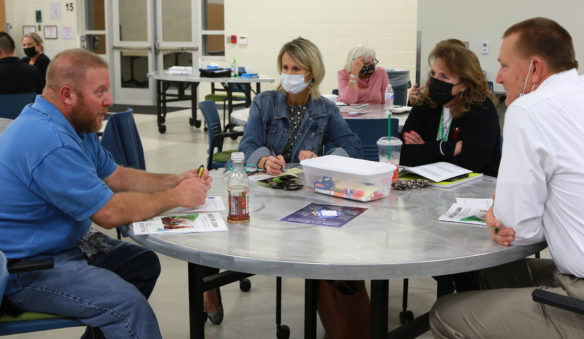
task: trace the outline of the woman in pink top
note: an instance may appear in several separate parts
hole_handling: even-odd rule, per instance
[[[381,67],[376,67],[378,62],[375,58],[376,55],[373,49],[360,45],[355,47],[349,52],[346,65],[344,69],[338,71],[338,84],[339,94],[338,101],[348,104],[364,103],[375,104],[384,104],[384,93],[389,83],[389,79],[386,70]]]

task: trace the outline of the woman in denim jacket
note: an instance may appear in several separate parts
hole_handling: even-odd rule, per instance
[[[302,38],[298,38],[285,44],[278,55],[278,67],[281,83],[275,91],[262,92],[253,101],[239,150],[245,153],[246,164],[252,164],[272,175],[279,175],[287,162],[297,163],[302,160],[322,155],[324,146],[333,147],[326,153],[359,158],[363,157],[360,140],[350,129],[334,103],[320,96],[318,87],[324,77],[325,71],[320,52],[312,42]],[[345,283],[333,281],[320,281],[318,291],[318,310],[323,326],[331,338],[369,338],[369,325],[370,303],[363,281]]]
[[[312,42],[302,38],[297,38],[283,46],[278,56],[278,67],[281,83],[275,91],[266,91],[259,94],[253,101],[243,137],[239,145],[239,150],[245,153],[245,163],[254,165],[270,174],[278,175],[286,163],[297,163],[302,160],[323,155],[323,145],[334,146],[325,153],[359,158],[363,157],[360,140],[350,129],[342,117],[336,105],[321,96],[318,87],[324,77],[325,71],[320,52]]]

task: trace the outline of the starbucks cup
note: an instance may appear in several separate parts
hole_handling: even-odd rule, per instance
[[[392,180],[392,182],[396,182],[398,177],[399,169],[399,164],[400,156],[401,152],[402,142],[399,138],[393,137],[390,138],[386,137],[381,137],[377,142],[379,158],[380,162],[390,163],[396,166]]]

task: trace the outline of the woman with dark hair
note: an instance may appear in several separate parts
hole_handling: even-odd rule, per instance
[[[431,52],[428,59],[431,69],[426,87],[417,97],[413,108],[403,128],[402,138],[404,142],[401,153],[400,165],[414,166],[443,161],[449,162],[473,171],[493,176],[497,175],[501,155],[500,130],[496,108],[497,99],[488,88],[488,84],[477,57],[458,40],[452,39],[439,42]]]

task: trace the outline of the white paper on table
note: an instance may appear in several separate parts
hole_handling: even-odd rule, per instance
[[[171,66],[167,71],[168,75],[169,74],[177,75],[192,74],[193,69],[192,67],[178,66]]]
[[[486,209],[480,209],[463,206],[456,203],[454,203],[449,209],[448,211],[439,217],[439,221],[443,221],[461,223],[486,226]]]
[[[346,106],[349,105],[343,102],[337,101],[334,103],[338,106]]]
[[[493,204],[493,200],[491,199],[473,198],[457,198],[455,203],[461,206],[475,209],[479,209],[488,210]]]
[[[259,173],[255,174],[248,176],[248,179],[252,181],[256,181],[270,178],[275,177],[275,176],[265,173]]]
[[[411,111],[412,107],[410,106],[399,106],[394,105],[392,108],[391,112],[396,114],[407,113]]]
[[[219,213],[192,213],[192,214],[169,216],[159,216],[143,221],[132,223],[134,235],[153,234],[172,234],[206,232],[215,232],[228,231],[225,223],[222,217]]]
[[[225,210],[225,206],[223,202],[221,197],[217,196],[218,197],[210,196],[206,198],[205,204],[195,207],[191,208],[178,207],[167,211],[162,213],[161,216],[177,215],[182,214],[190,214],[204,212],[213,212]]]
[[[448,162],[437,162],[424,165],[411,167],[407,166],[399,166],[404,168],[408,172],[414,173],[436,182],[440,182],[450,178],[473,172],[466,169]]]

